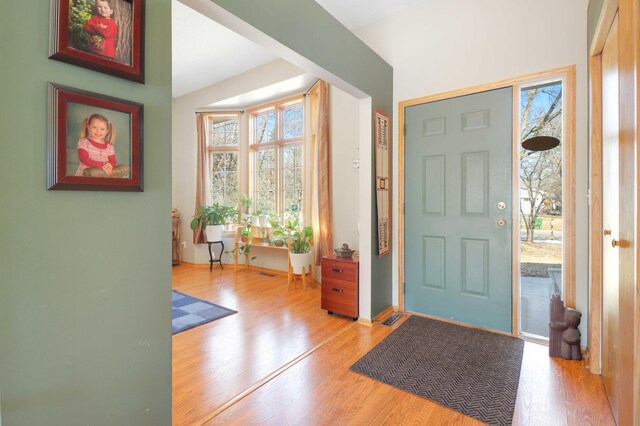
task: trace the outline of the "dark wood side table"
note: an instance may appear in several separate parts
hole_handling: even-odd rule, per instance
[[[359,314],[359,272],[358,274],[359,261],[357,257],[349,258],[341,258],[334,255],[322,257],[321,308],[328,311],[329,315],[335,313],[351,317],[355,322],[358,318]]]
[[[222,255],[224,252],[224,245],[223,241],[207,241],[210,258],[210,271],[212,271],[213,262],[214,263],[219,263],[221,267],[222,270],[223,268],[221,261]],[[221,249],[220,254],[217,259],[214,258],[212,250],[212,244],[219,244],[221,245]]]

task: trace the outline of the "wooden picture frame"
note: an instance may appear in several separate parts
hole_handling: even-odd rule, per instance
[[[144,84],[143,49],[144,17],[144,0],[51,0],[51,16],[49,58],[135,81]]]
[[[49,102],[48,115],[47,172],[47,189],[57,190],[143,191],[142,158],[143,104],[68,87],[49,82],[48,87]]]
[[[391,186],[390,173],[391,151],[390,128],[390,116],[376,109],[374,114],[375,136],[376,190],[377,212],[378,238],[378,255],[381,257],[391,253]]]

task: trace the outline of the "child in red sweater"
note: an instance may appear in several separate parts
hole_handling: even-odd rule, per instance
[[[89,40],[87,44],[87,49],[91,52],[96,54],[113,60],[115,57],[116,48],[117,26],[116,21],[112,19],[113,11],[112,0],[96,0],[94,5],[92,17],[85,23],[84,28],[89,35]]]
[[[78,142],[77,150],[80,164],[76,172],[76,176],[94,177],[111,177],[124,178],[129,177],[130,167],[127,165],[116,165],[115,151],[113,146],[115,142],[115,129],[105,116],[98,114],[93,114],[84,120],[81,133],[81,138]]]

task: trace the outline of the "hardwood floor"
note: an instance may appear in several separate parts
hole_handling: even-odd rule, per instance
[[[348,371],[349,367],[406,319],[406,315],[391,328],[375,324],[371,328],[353,322],[348,318],[329,315],[320,308],[320,288],[302,290],[301,285],[288,291],[285,276],[269,277],[252,270],[234,271],[230,265],[223,271],[191,266],[181,266],[173,268],[173,288],[186,293],[238,311],[238,313],[173,336],[173,425],[230,424],[254,425],[421,424],[482,424],[472,419],[424,399]],[[516,425],[557,425],[614,424],[600,377],[591,375],[582,363],[548,358],[547,347],[526,342],[514,419]]]

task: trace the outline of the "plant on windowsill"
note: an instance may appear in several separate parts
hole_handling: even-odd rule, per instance
[[[267,219],[268,217],[266,213],[259,209],[253,211],[252,215],[255,220],[255,225],[258,226],[266,227],[267,225]]]
[[[249,209],[253,203],[253,201],[251,197],[247,194],[242,192],[241,196],[240,203],[242,213],[247,214],[249,213]]]
[[[206,226],[207,240],[210,241],[221,241],[225,223],[227,218],[232,218],[237,215],[237,211],[233,208],[221,205],[217,203],[213,205],[200,207],[190,223],[191,230],[195,230],[199,225]]]

